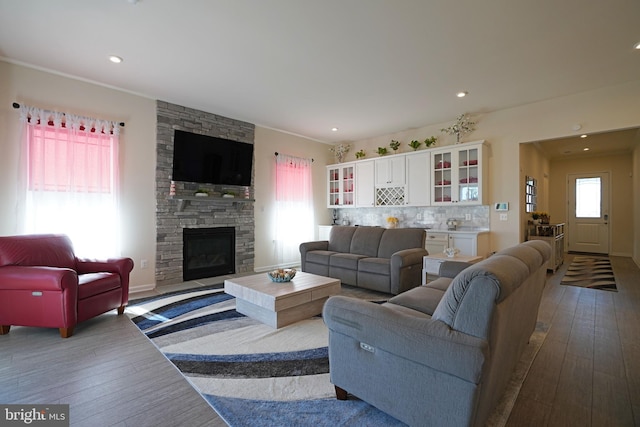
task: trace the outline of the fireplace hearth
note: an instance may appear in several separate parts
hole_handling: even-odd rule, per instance
[[[235,273],[235,227],[216,227],[212,228],[183,228],[183,280],[193,280],[202,278],[219,276]]]

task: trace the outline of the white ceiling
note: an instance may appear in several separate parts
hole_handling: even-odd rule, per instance
[[[640,52],[632,48],[640,39],[640,1],[634,0],[428,0],[139,0],[0,0],[0,58],[147,96],[327,142],[356,140],[453,120],[459,113],[482,113],[640,79]],[[117,66],[106,59],[112,53],[125,59]],[[470,93],[461,100],[454,95],[461,89]]]

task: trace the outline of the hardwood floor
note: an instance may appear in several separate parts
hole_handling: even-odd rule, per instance
[[[61,339],[56,329],[13,327],[8,335],[0,336],[0,403],[39,404],[51,404],[62,403],[70,405],[70,425],[91,427],[104,426],[172,426],[226,426],[204,399],[195,391],[181,374],[155,347],[126,316],[117,316],[114,311],[77,325],[73,337]]]
[[[533,364],[510,416],[507,426],[629,426],[640,425],[640,271],[630,258],[610,257],[616,279],[618,292],[612,292],[560,285],[561,280],[573,256],[567,255],[564,263],[555,274],[549,275],[539,312],[538,320],[549,326],[548,335]]]
[[[69,403],[71,426],[226,426],[224,422],[179,372],[125,316],[116,316],[115,310],[77,326],[74,335],[68,339],[60,339],[57,329],[12,327],[10,335],[0,336],[0,403],[42,404]],[[549,274],[538,318],[548,327],[548,335],[528,375],[508,421],[507,426],[640,426],[640,271],[630,258],[611,257],[618,286],[618,293],[559,285],[560,281],[570,261],[570,254],[556,274]]]

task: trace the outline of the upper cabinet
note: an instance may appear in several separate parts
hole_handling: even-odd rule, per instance
[[[388,206],[435,206],[455,203],[471,205],[486,204],[486,150],[483,140],[430,149],[332,165],[327,166],[328,198],[328,208]]]
[[[483,188],[486,184],[484,169],[484,160],[483,141],[450,146],[432,151],[432,164],[431,201],[433,205],[456,203],[475,205],[483,204],[483,197],[485,192]]]
[[[396,155],[392,157],[384,157],[375,159],[375,183],[376,187],[396,187],[405,185],[405,155]]]
[[[334,208],[339,207],[343,208],[348,207],[354,207],[355,181],[355,162],[327,166],[328,194],[328,208]]]
[[[366,160],[362,161],[355,162],[355,175],[356,191],[355,195],[356,199],[355,203],[356,207],[371,207],[375,206],[375,186],[374,182],[375,178],[375,165],[374,160]]]
[[[392,156],[375,159],[375,206],[402,206],[406,204],[406,174],[405,155],[394,155]]]
[[[407,191],[406,206],[429,206],[431,203],[430,199],[431,179],[431,153],[427,151],[421,151],[412,153],[406,155],[406,171]]]

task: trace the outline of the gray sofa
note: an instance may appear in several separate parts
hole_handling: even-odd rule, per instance
[[[348,392],[411,426],[480,426],[484,424],[504,392],[513,370],[536,327],[538,309],[546,279],[546,263],[551,253],[551,247],[544,241],[529,241],[504,250],[474,265],[470,265],[452,278],[443,277],[394,297],[382,305],[343,296],[333,296],[324,305],[323,318],[329,330],[330,380],[335,385],[338,399],[346,399]],[[449,268],[447,261],[441,267]]]
[[[424,229],[410,228],[388,229],[377,227],[349,226],[333,226],[328,241],[305,242],[300,245],[301,263],[301,271],[340,279],[343,284],[355,286],[396,295],[421,284],[422,258],[428,254],[425,248],[426,233]]]

